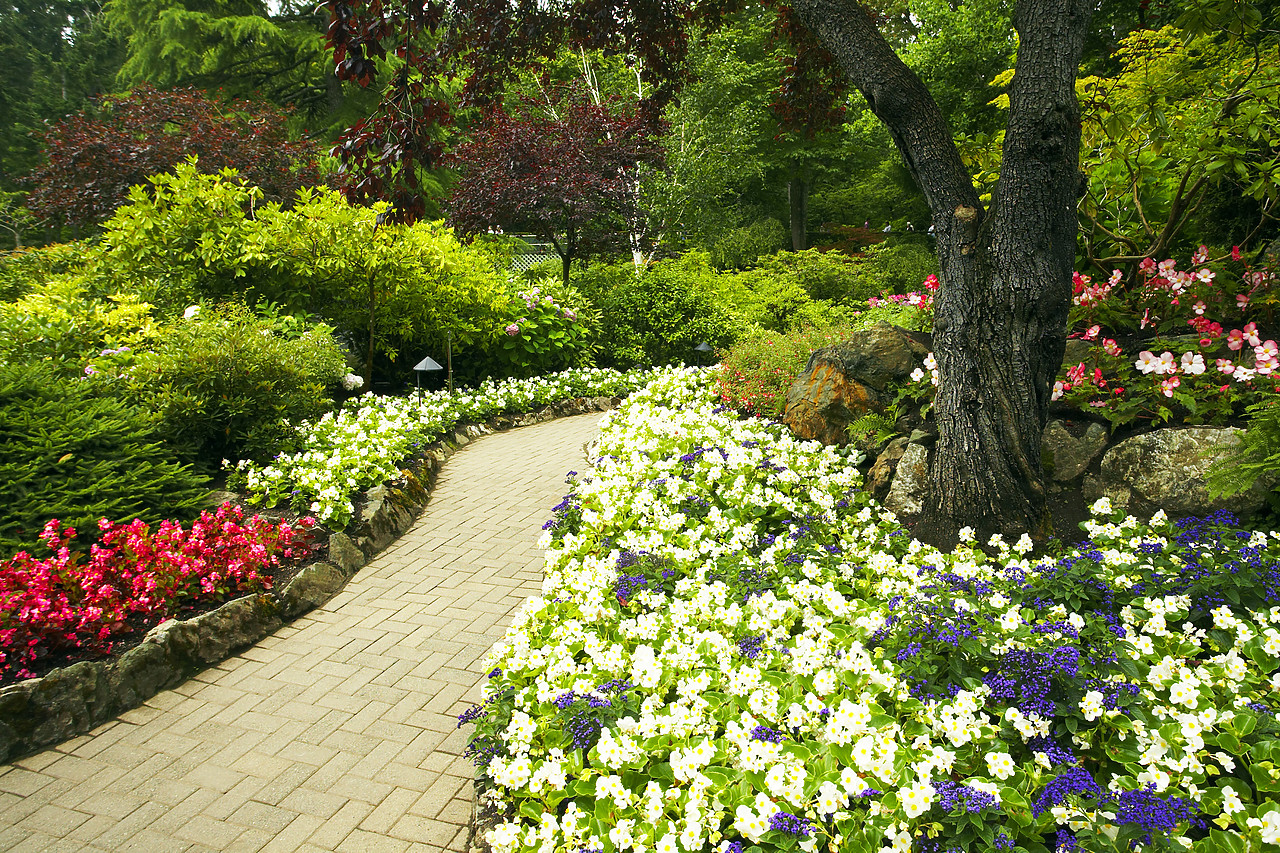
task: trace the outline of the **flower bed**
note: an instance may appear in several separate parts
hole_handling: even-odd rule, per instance
[[[214,513],[205,512],[187,529],[174,521],[163,521],[154,532],[140,520],[121,525],[104,519],[98,524],[102,535],[87,556],[69,549],[76,532],[53,519],[45,526],[40,539],[55,553],[41,560],[24,551],[0,563],[0,683],[34,677],[30,668],[67,657],[93,657],[108,654],[121,638],[138,633],[193,606],[215,603],[242,594],[269,590],[272,579],[264,573],[286,560],[308,554],[310,519],[304,518],[294,526],[253,517],[246,520],[240,508],[226,503]]]
[[[551,520],[542,596],[529,600],[491,656],[486,700],[461,718],[477,725],[469,750],[480,768],[485,800],[505,817],[485,835],[494,850],[758,851],[763,850],[1116,850],[1157,848],[1246,851],[1280,843],[1280,728],[1276,721],[1280,657],[1280,535],[1230,529],[1230,518],[1145,524],[1113,516],[1100,501],[1083,543],[1052,556],[1032,557],[1030,540],[963,545],[946,555],[915,542],[862,492],[850,459],[757,421],[739,421],[715,407],[708,377],[687,372],[666,374],[608,418],[601,436],[597,468],[574,486]]]
[[[649,374],[639,371],[624,373],[602,369],[576,369],[543,377],[484,383],[476,389],[424,394],[421,399],[364,394],[336,414],[327,414],[317,421],[300,424],[296,435],[297,451],[281,454],[265,467],[245,459],[233,468],[229,485],[249,493],[253,502],[267,507],[286,502],[299,512],[308,512],[330,527],[341,528],[352,518],[351,496],[360,490],[399,476],[398,463],[430,442],[452,431],[459,422],[478,422],[502,413],[516,413],[578,397],[622,396],[644,385]]]

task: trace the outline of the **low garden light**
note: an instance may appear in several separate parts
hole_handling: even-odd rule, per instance
[[[419,401],[422,399],[421,386],[420,382],[422,373],[443,370],[445,368],[429,356],[424,358],[413,367],[417,386]]]
[[[712,348],[707,342],[699,342],[694,348],[695,352],[700,354],[694,358],[698,366],[702,366],[701,362],[705,354],[712,352]]]

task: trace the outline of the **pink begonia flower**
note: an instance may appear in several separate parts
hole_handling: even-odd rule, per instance
[[[1172,259],[1167,259],[1161,262],[1157,266],[1160,275],[1167,278],[1174,274],[1176,270],[1176,261]]]
[[[1194,375],[1199,375],[1204,373],[1206,368],[1202,355],[1198,353],[1184,353],[1181,359],[1181,367],[1183,372]]]
[[[1242,349],[1244,341],[1244,334],[1238,329],[1234,329],[1228,333],[1227,346],[1233,351],[1238,351]]]
[[[1250,322],[1243,327],[1243,337],[1250,345],[1256,347],[1261,344],[1261,340],[1257,333],[1256,323]]]
[[[1122,271],[1118,269],[1115,269],[1108,280],[1107,284],[1112,287],[1116,286],[1121,282],[1123,275]]]
[[[1274,358],[1280,354],[1280,348],[1274,340],[1269,340],[1259,345],[1255,346],[1255,357],[1260,358]]]
[[[1208,249],[1206,245],[1201,244],[1193,255],[1191,261],[1192,265],[1197,265],[1205,263],[1208,257]]]
[[[1134,367],[1144,374],[1149,374],[1157,371],[1159,363],[1159,359],[1150,351],[1141,351]]]
[[[1143,259],[1139,264],[1139,270],[1145,274],[1149,274],[1156,270],[1157,265],[1154,259],[1148,257]]]
[[[1150,315],[1150,308],[1145,309],[1140,322],[1140,328],[1145,329],[1150,322],[1154,322]]]
[[[1095,324],[1086,331],[1082,337],[1085,340],[1094,340],[1101,331],[1101,326],[1096,324]]]
[[[1103,342],[1103,349],[1106,354],[1113,356],[1119,356],[1122,352],[1122,350],[1114,339],[1105,339]]]
[[[1236,297],[1237,305],[1238,309],[1243,311],[1248,305],[1250,300],[1249,296],[1244,294],[1237,294]]]
[[[1166,379],[1161,382],[1161,392],[1167,397],[1172,397],[1174,389],[1176,389],[1181,383],[1180,377],[1173,376]]]
[[[513,336],[518,335],[520,331],[520,327],[515,323],[508,325],[505,329],[506,335]]]
[[[1067,377],[1072,383],[1077,384],[1083,379],[1087,369],[1084,363],[1080,363],[1068,370]]]
[[[1204,301],[1198,300],[1193,304],[1192,309],[1196,315],[1203,315],[1207,307]]]
[[[1255,369],[1258,374],[1265,375],[1269,375],[1280,367],[1280,360],[1272,356],[1267,358],[1260,358],[1255,361]]]
[[[1235,244],[1232,248],[1231,256],[1233,261],[1239,261],[1241,258],[1241,251],[1239,246]]]
[[[1235,369],[1235,365],[1230,359],[1218,358],[1215,363],[1218,370],[1224,374],[1229,374],[1233,373]]]
[[[1051,397],[1051,401],[1056,401],[1062,397],[1065,389],[1063,381],[1055,381]]]
[[[1203,283],[1211,283],[1214,279],[1216,274],[1206,267],[1200,269],[1195,275],[1194,277]]]
[[[1166,351],[1161,354],[1158,365],[1155,371],[1158,374],[1176,374],[1178,369],[1176,359],[1170,351]]]

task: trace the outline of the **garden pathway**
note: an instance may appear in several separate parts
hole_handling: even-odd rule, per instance
[[[456,715],[481,695],[482,659],[522,601],[541,587],[541,553],[534,547],[542,523],[563,493],[565,472],[582,465],[582,445],[595,434],[600,414],[567,418],[488,436],[462,449],[445,464],[426,510],[412,529],[359,573],[330,601],[247,650],[90,733],[0,768],[0,851],[271,851],[462,851],[466,848],[472,797],[472,766],[461,756],[468,736],[456,728]]]

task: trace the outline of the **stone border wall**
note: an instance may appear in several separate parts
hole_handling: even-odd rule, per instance
[[[619,405],[620,397],[594,397],[561,402],[527,414],[499,416],[483,424],[459,427],[451,437],[434,443],[412,460],[399,478],[363,492],[358,516],[343,530],[330,535],[328,557],[305,566],[281,589],[232,600],[209,612],[185,620],[169,620],[153,627],[139,644],[117,657],[81,662],[0,689],[0,764],[87,732],[249,646],[300,615],[329,601],[359,569],[409,529],[427,504],[440,468],[453,452],[481,435],[573,415],[606,411]]]

